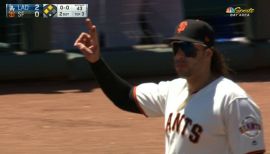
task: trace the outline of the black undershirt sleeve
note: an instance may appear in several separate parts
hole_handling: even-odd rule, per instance
[[[101,57],[97,62],[93,63],[90,63],[90,65],[100,86],[107,97],[119,108],[129,112],[138,113],[142,114],[141,113],[137,105],[136,104],[134,99],[132,95],[133,86],[126,81],[121,78],[115,73],[114,73]]]

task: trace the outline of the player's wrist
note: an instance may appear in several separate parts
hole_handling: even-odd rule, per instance
[[[99,63],[103,60],[102,59],[101,57],[98,57],[94,59],[90,58],[92,59],[86,59],[90,62],[89,63],[94,65]]]
[[[99,62],[101,58],[99,57],[95,58],[94,59],[92,58],[87,59],[89,58],[86,59],[92,64],[94,64],[98,62],[98,60]]]

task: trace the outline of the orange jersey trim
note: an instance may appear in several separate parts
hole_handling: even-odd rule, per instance
[[[133,87],[132,95],[134,100],[135,100],[135,102],[137,106],[141,113],[145,115],[145,117],[148,117],[142,108],[136,96],[136,87],[137,86]]]

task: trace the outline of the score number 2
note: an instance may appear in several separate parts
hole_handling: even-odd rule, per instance
[[[35,17],[39,17],[40,16],[39,9],[39,4],[35,4],[35,12],[34,13]]]

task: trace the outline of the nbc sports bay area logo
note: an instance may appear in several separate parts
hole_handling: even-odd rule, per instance
[[[240,8],[242,7],[238,7],[232,8],[234,7],[228,7],[226,10],[226,14],[228,14],[232,17],[248,17],[255,12],[255,9],[251,8],[245,9]]]

